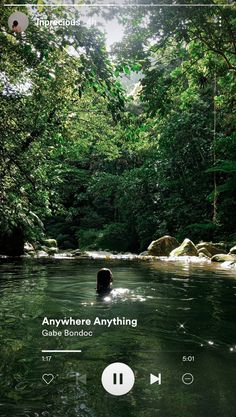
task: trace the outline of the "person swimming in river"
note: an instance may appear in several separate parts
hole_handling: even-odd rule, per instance
[[[105,294],[111,292],[112,290],[111,286],[113,281],[112,273],[110,269],[107,268],[103,268],[99,270],[97,274],[97,289],[96,289],[98,294]]]

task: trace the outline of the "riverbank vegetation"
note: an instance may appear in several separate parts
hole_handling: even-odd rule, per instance
[[[236,241],[235,219],[236,199],[236,110],[235,106],[236,42],[236,13],[234,7],[223,6],[216,0],[213,7],[173,7],[110,9],[106,12],[106,19],[118,19],[124,30],[124,37],[108,50],[105,37],[99,27],[86,25],[82,19],[79,27],[37,27],[33,18],[39,15],[44,18],[73,17],[80,19],[80,10],[64,11],[60,7],[48,10],[45,6],[34,12],[22,7],[24,13],[29,14],[30,24],[25,34],[12,34],[7,25],[7,19],[14,9],[6,8],[1,13],[0,54],[0,136],[0,252],[7,254],[22,254],[24,241],[35,242],[48,237],[56,239],[61,249],[104,249],[136,252],[145,250],[151,241],[167,234],[175,237],[180,241],[187,237],[196,242],[202,239],[216,241],[223,240]],[[105,8],[95,11],[104,16]]]

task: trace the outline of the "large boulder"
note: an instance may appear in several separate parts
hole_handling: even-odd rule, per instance
[[[24,245],[24,251],[25,253],[34,252],[35,250],[34,246],[29,242],[25,242]]]
[[[231,262],[235,262],[236,260],[236,255],[224,254],[216,254],[218,255],[214,255],[211,259],[212,262],[227,262],[225,261]]]
[[[212,256],[212,254],[204,247],[200,248],[202,249],[198,249],[198,254],[200,255],[198,256],[203,255],[208,258],[211,258]]]
[[[204,248],[206,250],[211,254],[209,255],[213,256],[217,254],[226,253],[226,251],[224,249],[220,248],[215,245],[208,242],[202,242],[198,244],[197,243],[196,247],[198,250],[199,251]]]
[[[49,255],[53,255],[59,252],[58,248],[57,247],[53,247],[41,246],[40,250],[41,249],[43,251],[44,251]]]
[[[44,242],[44,246],[51,248],[54,248],[58,246],[57,243],[58,242],[54,239],[51,239],[47,238],[49,239],[44,239],[43,244]]]
[[[196,247],[192,241],[186,238],[182,243],[180,246],[173,250],[172,251],[170,254],[170,256],[198,256],[198,252]]]
[[[168,236],[164,236],[152,242],[151,243],[148,247],[147,252],[148,255],[157,256],[169,256],[170,252],[174,249],[178,247],[179,243],[178,242],[174,237]]]
[[[42,250],[38,250],[37,252],[36,250],[36,257],[41,258],[45,258],[49,256],[50,255],[46,252]]]

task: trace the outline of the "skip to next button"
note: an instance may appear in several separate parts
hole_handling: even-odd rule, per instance
[[[158,376],[154,375],[155,374],[150,374],[150,385],[157,383],[160,385],[161,385],[161,375],[159,372]]]

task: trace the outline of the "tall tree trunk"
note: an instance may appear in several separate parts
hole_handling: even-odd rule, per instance
[[[215,167],[216,161],[216,137],[217,119],[216,108],[216,104],[215,100],[217,92],[217,81],[216,72],[214,77],[213,98],[213,164]],[[217,222],[217,173],[213,171],[213,182],[214,186],[213,197],[213,223],[216,224]]]

